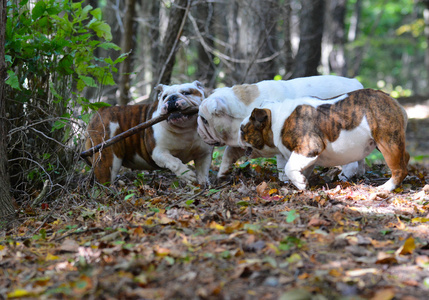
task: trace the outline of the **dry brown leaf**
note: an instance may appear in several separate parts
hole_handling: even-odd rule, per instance
[[[59,248],[60,251],[71,252],[77,252],[79,247],[79,245],[75,240],[69,239],[65,239]]]
[[[329,226],[330,224],[331,223],[327,221],[319,218],[311,218],[307,225],[309,227],[325,226]]]
[[[397,259],[394,254],[391,254],[383,252],[379,252],[377,255],[377,259],[376,264],[395,264],[398,262]]]
[[[386,288],[381,290],[380,290],[375,293],[375,295],[370,299],[373,300],[390,300],[394,298],[395,294],[395,289],[393,288]]]
[[[399,255],[403,255],[412,254],[414,251],[416,247],[414,239],[411,235],[410,237],[407,238],[404,243],[396,252]]]

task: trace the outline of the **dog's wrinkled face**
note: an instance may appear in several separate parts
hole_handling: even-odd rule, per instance
[[[246,149],[246,155],[250,155],[253,148],[260,150],[266,146],[274,147],[273,140],[273,136],[271,128],[271,111],[268,109],[261,109],[255,108],[252,113],[249,117],[244,119],[240,126],[239,140],[238,142],[242,148]]]
[[[169,113],[173,113],[168,118],[167,122],[176,126],[186,125],[190,120],[194,121],[196,119],[196,115],[184,115],[180,112],[192,106],[199,106],[204,98],[204,86],[198,81],[193,81],[195,82],[169,86],[160,84],[155,88],[160,91],[158,96],[159,102],[158,109],[161,115]]]

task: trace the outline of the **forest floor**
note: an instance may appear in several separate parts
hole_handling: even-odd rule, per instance
[[[201,189],[197,186],[181,186],[169,172],[137,173],[126,172],[116,190],[90,185],[89,180],[83,181],[72,191],[55,200],[21,211],[21,225],[0,233],[0,298],[59,299],[279,299],[287,300],[324,299],[371,299],[378,300],[401,299],[429,299],[429,159],[428,119],[410,119],[408,130],[408,147],[413,157],[404,184],[392,193],[381,193],[374,188],[389,178],[387,167],[372,162],[364,177],[350,182],[338,181],[331,169],[316,169],[311,179],[312,187],[309,191],[299,191],[277,180],[275,168],[271,160],[241,161],[236,164],[229,182],[214,184],[211,188]],[[214,160],[212,179],[219,164],[220,155]]]

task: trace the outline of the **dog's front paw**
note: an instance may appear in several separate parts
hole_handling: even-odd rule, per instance
[[[193,183],[197,181],[197,177],[195,173],[191,170],[186,168],[182,171],[177,173],[176,175],[178,176],[180,180],[186,181],[188,183]]]
[[[387,182],[382,185],[377,187],[376,189],[380,191],[386,191],[390,192],[394,190],[396,187],[396,186],[391,178]]]
[[[287,176],[284,171],[279,171],[278,176],[279,180],[283,182],[288,182],[289,180],[289,178]]]
[[[307,187],[307,183],[305,182],[293,182],[293,183],[296,187],[297,188],[300,190],[306,190]]]

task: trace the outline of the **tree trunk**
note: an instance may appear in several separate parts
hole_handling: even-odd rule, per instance
[[[347,76],[347,66],[345,56],[345,27],[346,5],[347,0],[327,0],[328,4],[326,10],[325,18],[323,44],[322,61],[324,72],[325,74],[334,73],[343,76]]]
[[[165,36],[162,42],[162,48],[159,57],[157,70],[155,80],[153,86],[155,87],[159,84],[170,84],[171,80],[171,76],[175,61],[175,57],[183,30],[183,26],[190,8],[191,0],[177,0],[173,2],[169,15],[168,24]],[[149,99],[154,99],[155,93],[153,90]]]
[[[288,0],[284,5],[284,19],[283,17],[284,25],[284,44],[285,66],[285,75],[283,79],[288,79],[292,75],[294,62],[292,46],[292,32],[291,23],[292,13],[291,0]]]
[[[423,1],[425,5],[424,14],[424,24],[425,22],[424,32],[427,43],[429,44],[429,1],[427,0],[425,1]],[[425,57],[425,61],[426,73],[427,78],[429,78],[429,47],[426,47]],[[427,85],[425,91],[423,92],[429,93],[429,85]]]
[[[272,79],[276,74],[276,69],[273,54],[277,51],[276,34],[277,17],[280,9],[275,1],[243,0],[236,0],[230,2],[228,9],[228,19],[230,56],[240,62],[234,62],[232,70],[226,72],[231,75],[233,80],[232,84],[239,83],[251,83],[267,79]]]
[[[135,6],[136,0],[126,0],[125,6],[126,12],[124,18],[124,31],[122,35],[121,44],[122,53],[127,53],[131,51],[134,44],[134,40],[135,32],[133,29],[135,24],[134,20],[135,14]],[[132,54],[120,64],[120,75],[119,88],[120,92],[119,103],[121,105],[126,105],[130,100],[130,75],[132,71],[132,64],[133,56]]]
[[[214,88],[215,84],[215,66],[213,60],[213,55],[205,49],[202,43],[198,43],[197,50],[198,56],[197,63],[196,78],[203,83],[206,88]],[[214,7],[213,3],[203,2],[196,6],[193,15],[199,18],[197,19],[198,29],[202,36],[205,42],[209,47],[214,48],[214,43],[212,38],[210,38],[209,34],[212,30],[214,21]]]
[[[319,65],[321,56],[321,45],[323,33],[325,0],[302,0],[302,4],[300,20],[300,40],[298,52],[295,59],[295,66],[292,78],[303,77],[317,75],[318,73],[317,69]]]
[[[4,97],[4,87],[6,76],[5,49],[5,32],[7,16],[6,0],[2,0],[0,7],[0,228],[4,226],[4,221],[9,221],[14,219],[14,209],[10,192],[10,183],[7,168],[8,161],[7,156],[7,126],[5,108],[6,99]]]

